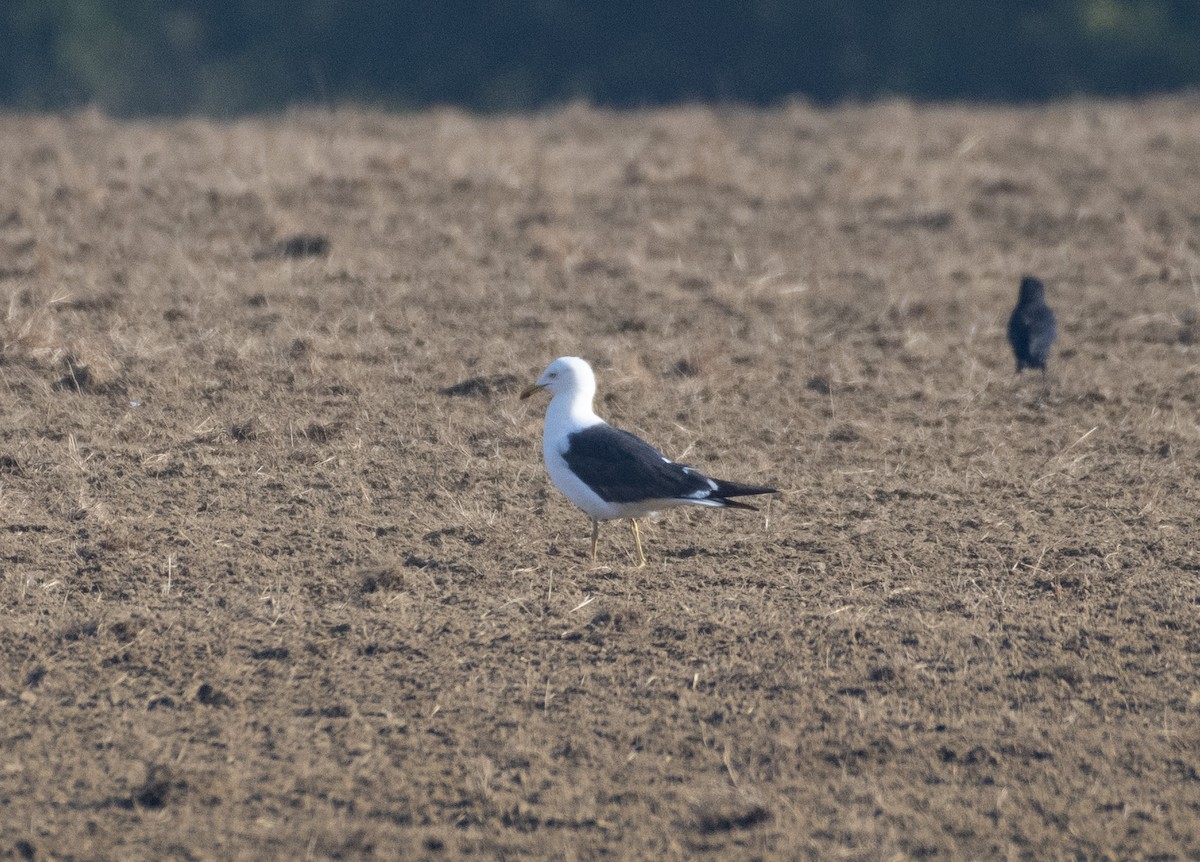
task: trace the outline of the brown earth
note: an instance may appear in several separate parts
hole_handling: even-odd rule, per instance
[[[94,114],[0,120],[0,644],[0,859],[1184,859],[1200,857],[1200,558],[1193,529],[1200,500],[1200,99],[1139,103],[1068,103],[1028,109],[909,106],[606,113],[579,107],[531,117],[315,112],[236,122],[117,123]],[[712,474],[783,489],[760,513],[675,511],[643,526],[650,565],[636,570],[627,528],[605,526],[598,566],[587,560],[589,522],[548,484],[539,445],[544,399],[515,399],[552,357],[587,356],[599,370],[599,412]],[[1062,328],[1046,391],[1037,375],[1016,378],[1002,330],[1023,272],[1043,276]]]

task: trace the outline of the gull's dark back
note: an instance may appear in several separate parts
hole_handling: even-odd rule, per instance
[[[1057,336],[1057,325],[1054,313],[1044,301],[1045,287],[1039,279],[1027,276],[1021,280],[1018,302],[1010,318],[1008,326],[1008,338],[1015,356],[1017,374],[1026,368],[1045,370],[1051,347]]]

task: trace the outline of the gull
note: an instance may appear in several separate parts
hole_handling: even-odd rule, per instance
[[[544,463],[554,485],[573,503],[585,512],[592,522],[591,559],[596,560],[600,520],[630,519],[640,568],[646,564],[637,519],[658,511],[684,505],[752,510],[756,508],[731,498],[776,493],[774,488],[745,485],[708,477],[689,466],[674,462],[637,436],[609,425],[594,413],[592,403],[597,388],[594,373],[586,361],[577,357],[559,357],[545,369],[536,382],[521,393],[522,400],[543,389],[553,394],[546,412],[543,440]]]

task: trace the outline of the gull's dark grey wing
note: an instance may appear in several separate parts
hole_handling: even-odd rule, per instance
[[[632,434],[604,424],[597,424],[568,436],[568,449],[563,456],[569,468],[607,503],[627,503],[653,499],[665,499],[683,496],[714,489],[709,480],[685,467],[670,461],[649,444]]]
[[[569,468],[605,501],[612,503],[627,503],[664,499],[690,499],[710,505],[744,507],[744,505],[726,500],[728,496],[773,493],[774,489],[739,485],[709,478],[686,466],[671,461],[650,445],[633,434],[601,423],[569,435],[567,449],[563,456]]]

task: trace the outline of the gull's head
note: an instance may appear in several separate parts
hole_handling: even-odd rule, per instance
[[[577,357],[560,357],[552,362],[542,373],[534,384],[523,391],[520,396],[523,400],[541,390],[548,390],[554,395],[566,393],[570,396],[582,395],[590,402],[595,390],[595,378],[592,370],[586,361]]]

